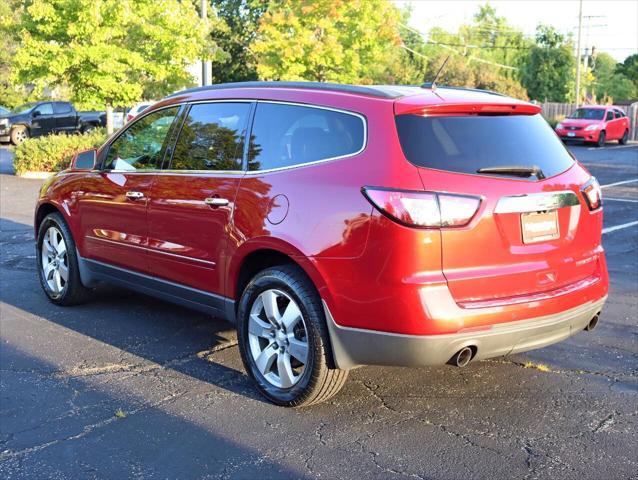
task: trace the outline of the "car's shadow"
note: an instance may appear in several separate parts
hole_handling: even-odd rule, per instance
[[[17,308],[114,347],[128,354],[122,357],[124,362],[139,363],[138,357],[168,369],[174,370],[260,402],[264,401],[241,368],[237,351],[237,369],[229,367],[215,361],[216,351],[237,345],[233,326],[229,323],[195,311],[127,290],[107,285],[101,285],[94,290],[92,297],[86,304],[72,307],[60,307],[53,304],[45,297],[38,282],[35,257],[33,251],[31,227],[2,218],[0,243],[5,254],[0,267],[4,278],[1,296],[2,301]]]

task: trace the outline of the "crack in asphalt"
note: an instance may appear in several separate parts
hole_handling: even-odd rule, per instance
[[[146,411],[150,409],[165,405],[171,401],[188,393],[184,391],[169,395],[155,402],[146,403],[135,409],[124,411],[125,416],[123,418],[113,415],[106,418],[98,422],[84,426],[83,430],[79,433],[62,438],[25,448],[16,451],[10,450],[6,450],[0,453],[0,462],[17,457],[22,457],[42,450],[61,443],[80,439],[85,437],[94,431],[117,421],[124,420],[127,418]]]
[[[572,375],[591,375],[604,377],[615,382],[625,382],[624,378],[632,379],[638,377],[638,369],[633,369],[628,372],[603,372],[581,369],[576,370],[572,369],[558,369],[548,368],[547,370],[535,368],[538,370],[543,372],[561,375],[561,374]],[[500,364],[508,364],[523,368],[529,369],[534,367],[527,366],[525,362],[520,362],[512,360],[504,360],[486,359],[481,362]]]

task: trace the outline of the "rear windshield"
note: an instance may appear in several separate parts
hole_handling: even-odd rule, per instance
[[[476,174],[479,169],[489,168],[510,167],[539,168],[546,178],[565,171],[573,164],[573,160],[561,142],[544,119],[539,115],[485,116],[441,116],[401,115],[396,117],[396,124],[402,148],[407,159],[416,166],[455,172]],[[535,176],[530,176],[528,180],[535,180]]]
[[[567,118],[574,119],[582,119],[599,120],[603,119],[605,113],[605,109],[596,108],[598,109],[590,108],[582,108],[578,109]]]

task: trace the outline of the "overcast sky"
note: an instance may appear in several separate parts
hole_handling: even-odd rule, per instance
[[[583,48],[594,45],[598,51],[608,52],[619,61],[634,53],[638,53],[638,0],[583,0],[583,16],[598,16],[594,18],[583,18]],[[577,31],[579,2],[575,0],[493,0],[488,2],[496,8],[498,15],[506,17],[509,24],[521,29],[525,34],[533,36],[537,23],[551,24],[563,33],[573,32],[575,37]],[[412,8],[411,26],[426,33],[434,25],[454,32],[462,24],[470,21],[479,8],[486,1],[464,0],[412,0],[410,1],[394,1],[399,6],[410,4]],[[586,27],[589,22],[589,36]]]

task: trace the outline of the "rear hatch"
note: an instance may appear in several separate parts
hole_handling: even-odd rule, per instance
[[[442,267],[451,292],[457,303],[468,308],[532,301],[557,292],[594,282],[597,276],[602,216],[596,203],[591,210],[582,190],[591,177],[572,157],[533,105],[516,103],[509,110],[501,98],[496,105],[451,106],[416,108],[412,105],[395,109],[398,134],[405,157],[418,168],[425,191],[440,192],[481,198],[478,209],[466,226],[442,229]]]

